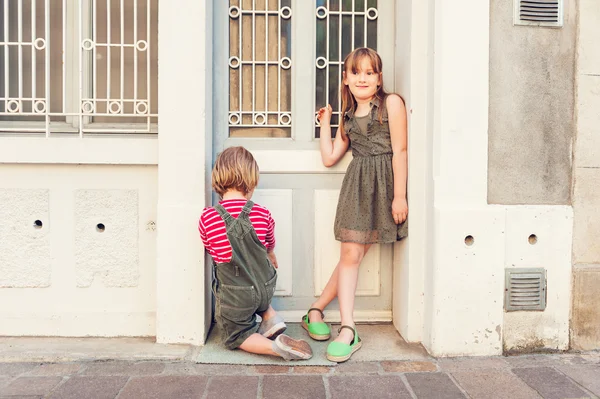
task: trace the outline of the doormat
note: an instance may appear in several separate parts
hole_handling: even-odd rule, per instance
[[[316,341],[311,339],[299,323],[287,323],[285,334],[297,339],[304,339],[309,343],[313,351],[313,357],[308,360],[293,361],[288,362],[278,357],[252,354],[239,350],[228,350],[222,345],[220,331],[217,325],[213,326],[206,343],[196,359],[196,363],[221,364],[256,365],[321,366],[331,366],[337,364],[326,360],[326,354],[327,346],[337,335],[338,324],[330,324],[332,331],[332,338],[327,341]],[[357,328],[363,343],[363,347],[352,356],[350,362],[401,361],[422,361],[431,359],[426,350],[419,344],[407,343],[399,334],[391,322],[382,324],[359,324]]]
[[[253,354],[240,350],[229,350],[222,344],[221,337],[221,332],[217,324],[213,325],[207,341],[205,345],[201,350],[196,360],[197,363],[216,364],[259,365],[276,365],[299,366],[332,366],[337,364],[326,359],[326,352],[327,346],[330,341],[313,341],[299,323],[287,323],[287,330],[283,333],[295,339],[302,339],[308,342],[312,349],[313,353],[313,357],[308,360],[287,361],[279,357]]]

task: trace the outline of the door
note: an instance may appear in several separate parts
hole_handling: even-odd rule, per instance
[[[339,88],[343,58],[355,47],[367,46],[376,49],[382,57],[384,68],[384,85],[391,91],[394,86],[394,0],[229,0],[214,2],[214,111],[213,156],[227,147],[241,145],[253,152],[261,171],[261,179],[252,200],[269,208],[276,222],[276,252],[280,267],[274,308],[283,312],[288,320],[298,320],[323,289],[338,260],[340,245],[333,237],[333,224],[339,191],[346,168],[352,157],[349,152],[335,167],[327,168],[321,164],[319,148],[319,129],[315,119],[315,111],[329,102],[333,108],[332,126],[337,127],[340,105]],[[355,315],[357,321],[389,321],[392,317],[392,244],[372,246],[360,268]],[[328,320],[339,318],[338,312],[329,312]],[[334,301],[327,310],[338,309]]]

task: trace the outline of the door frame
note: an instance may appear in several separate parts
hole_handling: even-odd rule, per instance
[[[419,342],[423,341],[424,317],[424,301],[426,266],[432,251],[426,252],[428,237],[432,236],[433,188],[432,176],[433,74],[433,45],[435,18],[435,0],[395,0],[395,11],[385,16],[394,19],[395,30],[394,69],[392,76],[387,77],[392,83],[386,82],[388,89],[400,93],[406,101],[409,131],[408,156],[409,165],[408,182],[408,199],[411,219],[420,223],[409,223],[409,237],[394,245],[393,266],[393,297],[392,301],[393,325],[408,342]],[[294,139],[295,133],[302,131],[312,135],[312,120],[307,119],[300,127],[296,126],[291,139],[269,139],[277,142],[272,149],[251,150],[261,165],[261,173],[299,173],[294,165],[307,164],[315,165],[311,173],[344,173],[351,159],[349,155],[331,169],[321,165],[318,145],[318,141],[314,141],[291,156],[275,149]],[[228,96],[217,95],[224,79],[228,79],[228,66],[226,62],[228,49],[224,46],[214,45],[212,73],[213,91],[213,106],[217,109],[227,109]],[[215,150],[224,144],[215,140],[211,150],[206,151],[206,172],[209,180]],[[314,81],[314,69],[311,57],[307,57],[307,68],[294,68],[294,73],[306,74],[305,78]],[[213,131],[229,130],[227,118],[213,117]],[[211,36],[215,38],[228,30],[228,24],[212,24],[214,28]],[[222,3],[212,0],[215,18],[223,13]],[[293,58],[296,63],[302,60],[294,46]],[[292,112],[297,112],[296,103],[292,99]],[[206,292],[205,300],[211,302],[210,292]],[[312,90],[309,84],[299,90]],[[302,95],[295,91],[291,96]],[[297,23],[292,29],[300,29]],[[310,98],[314,100],[314,94],[309,94]],[[210,193],[210,184],[206,188]]]

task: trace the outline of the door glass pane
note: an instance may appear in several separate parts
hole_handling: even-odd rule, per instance
[[[336,1],[316,0],[316,92],[315,96],[317,109],[329,103],[333,109],[331,127],[337,127],[339,123],[341,104],[341,99],[339,94],[342,75],[342,64],[345,57],[354,49],[360,47],[369,47],[377,51],[377,23],[378,15],[377,0],[340,0]],[[320,133],[318,124],[315,117],[315,138],[319,137]]]
[[[229,0],[229,133],[230,137],[291,137],[291,75],[293,66],[291,56],[291,0]]]

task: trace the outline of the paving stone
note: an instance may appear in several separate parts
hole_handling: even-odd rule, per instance
[[[12,377],[0,377],[0,388],[4,387],[4,386],[8,385],[8,383],[14,378]]]
[[[295,374],[327,374],[331,372],[332,368],[324,366],[296,366],[292,368],[292,372]]]
[[[119,395],[119,399],[137,399],[141,398],[148,399],[161,399],[165,398],[190,399],[196,399],[202,397],[209,377],[205,376],[148,376],[146,377],[134,377],[129,380]]]
[[[366,376],[334,376],[328,378],[330,394],[333,399],[362,398],[376,398],[380,399],[389,398],[412,398],[400,376],[390,375],[381,376],[379,375],[368,375]]]
[[[29,371],[39,365],[39,363],[0,363],[0,376],[17,376],[24,373]]]
[[[209,381],[207,389],[207,398],[232,399],[255,399],[257,396],[259,377],[257,376],[225,376],[221,377],[212,377]]]
[[[337,374],[359,373],[364,374],[376,374],[380,371],[380,367],[378,362],[345,362],[340,364],[334,368],[334,373]]]
[[[493,370],[488,369],[480,371],[473,371],[453,372],[452,375],[471,398],[476,399],[480,398],[485,399],[502,399],[506,398],[517,399],[526,399],[541,398],[536,391],[532,389],[514,374],[508,370]]]
[[[584,359],[587,363],[592,364],[600,364],[600,351],[593,351],[591,352],[587,352],[580,355],[582,359]]]
[[[409,373],[405,375],[410,386],[417,397],[418,398],[445,398],[449,399],[460,398],[466,398],[460,390],[449,377],[449,376],[443,373]]]
[[[81,398],[90,399],[113,399],[117,396],[119,392],[128,381],[129,377],[123,376],[73,376],[66,381],[53,391],[49,398],[52,399],[77,399]]]
[[[600,365],[580,365],[578,366],[558,366],[559,370],[584,387],[599,396],[600,396]]]
[[[550,367],[557,366],[563,364],[559,357],[551,355],[540,354],[538,355],[529,355],[509,356],[504,358],[511,368],[543,367]]]
[[[401,361],[385,361],[380,363],[385,372],[396,372],[400,373],[413,372],[428,372],[437,371],[437,367],[435,363],[431,362],[423,362]]]
[[[253,373],[260,374],[286,374],[290,371],[290,367],[286,366],[268,365],[256,365],[258,366],[253,366],[252,371]]]
[[[136,376],[161,374],[165,367],[165,363],[151,362],[97,362],[88,364],[82,374],[87,375],[121,375]]]
[[[322,398],[326,398],[326,394],[322,376],[318,376],[270,375],[263,378],[263,399],[278,399],[282,398],[291,399],[300,399],[309,398],[313,399]]]
[[[449,372],[486,369],[503,369],[507,370],[510,369],[510,365],[503,357],[485,357],[481,358],[475,357],[462,357],[460,358],[449,358],[439,359],[438,364],[441,370]]]
[[[66,376],[76,374],[82,369],[82,365],[75,363],[48,363],[46,364],[42,364],[38,366],[29,372],[28,375],[43,376]]]
[[[8,396],[17,395],[25,396],[30,395],[45,395],[49,393],[64,379],[61,377],[19,377],[0,390],[0,395],[4,395]]]
[[[580,355],[578,353],[577,355],[571,354],[564,354],[566,355],[561,355],[559,359],[561,363],[568,365],[585,365],[593,363],[589,361]]]
[[[540,395],[546,399],[579,398],[587,398],[591,397],[588,395],[572,382],[564,375],[552,368],[546,367],[535,367],[531,368],[516,368],[512,370],[515,374],[531,387],[537,391]]]
[[[185,362],[179,362],[177,363],[169,363],[165,364],[165,368],[162,374],[165,375],[175,375],[173,374],[182,375],[241,375],[246,374],[249,368],[248,366],[239,365],[211,364],[200,364]]]

